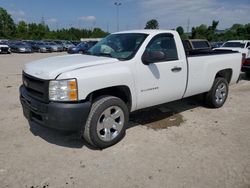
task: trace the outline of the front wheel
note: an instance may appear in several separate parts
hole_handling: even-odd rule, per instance
[[[99,99],[95,101],[92,106],[83,132],[83,137],[86,141],[92,145],[101,149],[106,148],[113,145],[117,143],[122,139],[125,134],[127,123],[128,125],[129,114],[127,105],[119,98],[111,96],[106,96]]]
[[[223,106],[227,98],[228,94],[228,83],[226,79],[221,77],[219,77],[215,79],[212,87],[210,91],[206,94],[205,101],[205,102],[209,107],[214,108],[219,108]]]

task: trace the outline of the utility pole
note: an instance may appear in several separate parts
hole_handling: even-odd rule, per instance
[[[189,31],[190,23],[190,19],[188,17],[187,26],[187,34]]]
[[[43,15],[41,19],[41,23],[44,27],[45,25],[45,19]]]
[[[117,12],[117,16],[116,14],[117,20],[117,31],[119,31],[119,7],[123,4],[119,2],[115,2],[114,5],[115,5],[117,10],[116,9]]]

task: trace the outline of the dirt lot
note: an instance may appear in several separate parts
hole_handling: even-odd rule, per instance
[[[220,109],[208,109],[202,106],[199,97],[192,98],[176,102],[156,108],[145,110],[132,114],[129,127],[125,138],[118,144],[110,148],[100,151],[90,147],[80,140],[76,134],[53,131],[33,124],[29,124],[22,114],[21,107],[19,100],[18,88],[21,83],[21,74],[24,63],[37,59],[59,54],[22,54],[0,55],[0,144],[0,187],[40,187],[92,187],[96,188],[115,187],[143,188],[147,187],[158,188],[162,187],[179,188],[250,188],[250,81],[243,78],[239,84],[230,87],[230,94],[224,107]]]

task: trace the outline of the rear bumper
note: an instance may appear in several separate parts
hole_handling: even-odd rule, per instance
[[[85,125],[91,106],[90,102],[68,103],[64,103],[54,102],[44,103],[32,98],[28,96],[26,89],[22,85],[20,88],[20,99],[22,106],[24,115],[29,121],[33,121],[40,125],[51,128],[61,130],[74,131],[78,131]]]

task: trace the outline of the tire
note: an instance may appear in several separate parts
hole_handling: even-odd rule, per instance
[[[250,72],[246,72],[246,77],[249,78],[250,78]]]
[[[219,77],[215,79],[212,87],[210,91],[206,94],[205,98],[205,102],[208,107],[213,108],[219,108],[223,106],[227,98],[228,94],[228,83],[226,79],[221,77]]]
[[[119,98],[111,96],[103,96],[94,102],[92,105],[87,121],[82,134],[83,138],[90,144],[95,147],[102,149],[109,147],[117,143],[124,137],[129,118],[129,114],[127,105]]]

